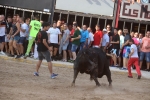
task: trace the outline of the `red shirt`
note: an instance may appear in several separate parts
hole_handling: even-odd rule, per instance
[[[74,31],[76,30],[72,29],[70,33],[70,36],[73,36],[74,35]],[[71,42],[71,37],[70,40]]]
[[[102,36],[103,36],[101,31],[96,31],[98,32],[95,32],[94,36],[94,40],[93,45],[98,45],[99,47],[100,43]]]
[[[74,34],[74,31],[76,30],[72,29],[70,35],[71,36],[75,35]]]

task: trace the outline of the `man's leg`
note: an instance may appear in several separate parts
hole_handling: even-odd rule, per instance
[[[123,67],[126,68],[126,58],[124,56],[123,61]]]
[[[29,39],[28,47],[27,48],[26,55],[28,56],[31,50],[31,48],[33,44],[34,40],[35,42],[35,37],[33,37]]]
[[[10,40],[9,43],[9,47],[11,55],[14,55],[13,46],[13,40]]]
[[[67,61],[67,55],[66,50],[63,50],[63,60],[66,61]]]
[[[135,59],[131,58],[130,59],[128,63],[128,76],[131,77],[132,77],[131,68],[132,65],[134,60]]]
[[[36,65],[36,72],[34,72],[34,76],[39,76],[39,69],[41,65],[43,58],[44,58],[42,52],[38,52],[39,60]]]
[[[43,60],[39,60],[36,66],[36,72],[39,73],[39,69],[41,65],[42,61]]]
[[[0,39],[1,47],[0,45],[1,54],[5,55],[5,53],[3,51],[5,43],[5,35],[3,36],[1,36],[1,41]]]
[[[52,67],[52,63],[50,62],[52,61],[48,62],[48,68],[51,75],[53,74]]]
[[[52,65],[51,61],[52,61],[50,54],[51,53],[47,50],[48,51],[42,52],[42,54],[47,61],[48,65],[48,68],[51,75],[52,80],[53,79],[59,74],[54,74],[52,69]]]
[[[8,51],[8,42],[5,42],[4,46],[5,46],[6,53],[8,53],[9,49]]]
[[[78,46],[74,44],[72,44],[72,48],[71,48],[73,59],[74,61],[76,58],[76,51]]]
[[[23,45],[21,44],[19,44],[20,52],[21,56],[23,53]]]
[[[76,52],[72,52],[73,58],[74,61],[76,58]]]
[[[59,48],[54,47],[54,52],[53,56],[56,56],[58,49]]]
[[[71,61],[72,59],[72,54],[71,50],[72,46],[72,43],[69,43],[68,47],[68,51],[69,55]]]
[[[121,68],[121,57],[120,56],[118,57],[119,65]]]
[[[19,55],[19,51],[17,45],[17,41],[15,39],[13,42],[13,46],[15,49],[17,53],[17,55]]]
[[[0,49],[1,47],[1,52],[3,52],[5,42],[3,42],[2,41],[1,45]]]
[[[141,76],[140,65],[139,67],[138,60],[139,62],[138,58],[133,58],[135,59],[134,64],[136,68],[137,73],[140,77]]]
[[[53,56],[53,46],[51,46],[49,47],[50,51],[50,55]]]
[[[142,68],[143,61],[145,54],[144,52],[140,52],[140,68]]]

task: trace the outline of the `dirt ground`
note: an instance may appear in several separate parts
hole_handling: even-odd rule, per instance
[[[98,87],[97,88],[94,81],[90,81],[90,76],[86,74],[79,74],[77,79],[76,81],[76,85],[75,87],[71,87],[71,83],[73,79],[73,69],[68,68],[54,67],[53,68],[54,72],[59,74],[59,76],[55,79],[50,79],[49,74],[48,68],[46,66],[42,66],[40,70],[40,75],[39,77],[33,76],[33,72],[35,71],[35,64],[29,64],[11,61],[1,60],[0,58],[0,100],[150,100],[150,80],[142,78],[141,80],[137,80],[136,76],[135,74],[133,79],[131,79],[127,78],[127,73],[116,72],[112,72],[112,81],[113,79],[112,87],[109,87],[108,84],[107,80],[105,76],[101,79],[98,79],[102,86]]]

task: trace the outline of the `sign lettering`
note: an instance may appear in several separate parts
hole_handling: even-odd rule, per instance
[[[137,3],[131,4],[127,2],[122,1],[121,9],[120,13],[120,17],[123,18],[133,19],[138,20],[145,20],[150,21],[150,4],[139,4]]]

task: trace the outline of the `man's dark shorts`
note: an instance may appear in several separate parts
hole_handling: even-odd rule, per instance
[[[50,42],[49,47],[59,48],[59,45],[55,43],[51,43]]]
[[[26,37],[20,37],[19,41],[17,42],[20,44],[24,44],[26,39]]]
[[[51,58],[49,50],[43,52],[39,52],[38,50],[38,54],[39,60],[43,60],[45,58],[47,62],[53,61],[51,59]]]
[[[6,42],[5,41],[5,34],[4,36],[0,36],[0,43]]]
[[[70,50],[71,52],[72,45],[71,41],[70,43],[69,41],[68,50]]]

